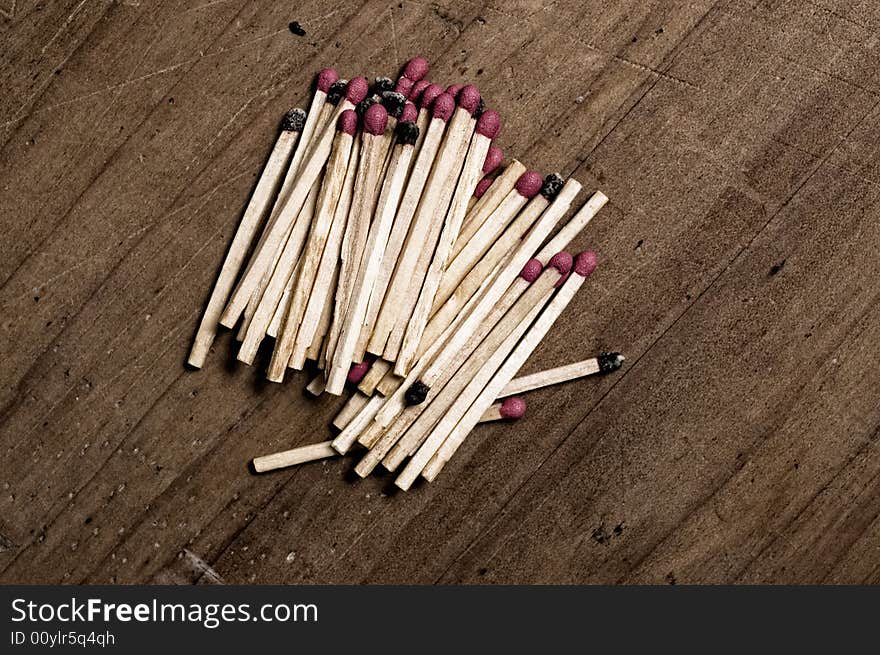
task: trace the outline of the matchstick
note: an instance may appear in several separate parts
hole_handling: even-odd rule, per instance
[[[403,95],[408,98],[410,94],[415,83],[414,81],[402,76],[397,81],[393,89],[394,91]]]
[[[600,373],[605,374],[619,369],[626,359],[619,353],[602,353],[596,357],[513,379],[499,394],[499,397],[505,397],[566,382]]]
[[[436,294],[448,263],[451,252],[467,210],[468,202],[476,185],[492,141],[500,131],[500,118],[495,111],[486,111],[477,120],[474,135],[470,143],[447,214],[441,233],[410,319],[406,326],[400,351],[395,362],[395,374],[405,376],[410,370],[433,306]]]
[[[475,189],[469,205],[468,211],[470,212],[479,200],[494,182],[494,178],[490,177],[483,177],[478,183]]]
[[[404,67],[402,76],[414,82],[417,82],[423,79],[429,71],[429,63],[424,57],[416,57],[409,60]]]
[[[300,109],[293,109],[286,114],[281,124],[281,131],[255,188],[223,263],[195,337],[187,364],[196,368],[202,367],[217,333],[219,318],[240,269],[260,226],[269,210],[287,166],[308,122],[305,112]],[[315,95],[323,93],[320,89]]]
[[[352,365],[347,376],[347,382],[352,385],[357,386],[366,374],[372,364],[369,360]],[[309,383],[306,387],[306,391],[313,396],[318,397],[326,390],[324,375],[316,375]]]
[[[310,152],[303,160],[296,181],[293,185],[273,225],[267,227],[261,246],[255,250],[241,279],[235,289],[221,316],[221,324],[230,328],[234,326],[244,309],[251,295],[275,257],[276,252],[284,246],[284,240],[289,233],[288,229],[298,216],[320,175],[332,148],[335,131],[335,117],[332,124],[327,126],[321,134],[316,136]],[[346,89],[346,98],[342,101],[334,114],[337,118],[341,111],[352,108],[365,97],[367,90],[367,82],[363,77],[350,80]]]
[[[328,373],[326,389],[330,394],[338,394],[342,391],[345,373],[354,359],[359,359],[363,355],[356,355],[356,349],[364,325],[369,303],[386,249],[389,236],[407,176],[415,142],[418,135],[418,129],[413,122],[398,123],[396,142],[381,193],[375,218],[369,229],[369,235],[363,251],[356,281],[353,287],[347,313],[343,322],[339,341]]]
[[[497,402],[490,406],[483,415],[480,420],[481,423],[503,420],[517,420],[521,418],[526,414],[527,405],[524,399],[514,396],[507,398],[501,402]]]
[[[381,304],[365,351],[377,355],[382,354],[397,317],[397,298],[403,295],[409,280],[401,267],[402,253],[415,248],[414,243],[410,245],[410,235],[413,219],[436,156],[439,151],[446,125],[455,108],[454,101],[450,96],[440,94],[431,101],[432,116],[427,128],[427,133],[410,174],[403,196],[400,202],[386,249],[387,256],[383,260],[377,280],[376,302]],[[384,280],[391,280],[384,284],[386,291],[382,298],[377,297]],[[422,96],[422,101],[428,101],[430,86]]]
[[[356,391],[345,404],[333,420],[332,425],[340,430],[344,430],[354,418],[370,400],[370,397],[358,391]]]
[[[476,185],[473,195],[469,201],[467,211],[468,215],[480,199],[494,182],[494,178],[490,175],[499,167],[503,160],[503,151],[499,147],[492,145],[488,150],[482,171],[483,176]]]
[[[392,365],[384,360],[378,358],[374,363],[370,370],[358,386],[359,391],[369,396],[373,395],[377,386],[385,376],[388,373],[392,370]]]
[[[357,114],[350,109],[340,114],[337,124],[337,133],[317,200],[315,215],[301,261],[300,266],[280,337],[276,341],[267,374],[269,381],[281,382],[293,352],[295,340],[316,278],[319,265],[330,231],[349,165],[352,146],[358,123]]]
[[[579,254],[576,259],[574,273],[566,282],[498,371],[494,374],[491,380],[476,396],[471,403],[468,398],[461,398],[460,405],[469,406],[458,421],[453,414],[448,422],[453,426],[443,440],[438,450],[428,460],[418,452],[409,463],[406,470],[395,482],[400,488],[407,489],[424,467],[424,477],[430,481],[436,477],[480,419],[497,394],[507,385],[538,345],[594,269],[597,261],[594,252],[587,251]],[[437,431],[437,437],[443,436],[442,431]]]
[[[485,158],[482,169],[483,176],[489,176],[500,166],[503,160],[503,152],[501,148],[494,145],[490,145]]]

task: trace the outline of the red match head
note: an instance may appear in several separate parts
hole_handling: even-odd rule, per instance
[[[400,77],[395,84],[394,91],[403,95],[408,98],[411,92],[414,82],[410,79],[406,77]]]
[[[583,251],[577,255],[574,265],[574,272],[583,277],[588,277],[595,269],[598,263],[596,253],[592,251]]]
[[[357,113],[351,109],[347,109],[342,112],[339,117],[337,123],[337,129],[350,135],[354,135],[357,129],[358,121]]]
[[[543,266],[539,260],[533,258],[528,261],[523,268],[520,274],[521,278],[530,283],[535,282],[543,271]]]
[[[466,85],[457,93],[457,100],[460,107],[473,114],[479,106],[481,98],[480,93],[477,87],[473,85]],[[500,120],[498,123],[498,129],[500,129]]]
[[[495,170],[500,165],[503,160],[503,153],[502,149],[493,145],[489,147],[482,170],[484,174],[489,174]]]
[[[569,253],[562,251],[553,256],[548,263],[548,268],[554,268],[560,273],[561,277],[553,287],[560,287],[567,279],[572,269],[573,263],[573,257]]]
[[[463,84],[451,84],[446,88],[445,92],[452,96],[456,98],[463,87]]]
[[[414,82],[419,81],[427,75],[429,68],[428,61],[421,57],[417,57],[408,61],[404,68],[403,75]]]
[[[404,106],[403,110],[399,119],[402,122],[413,122],[417,119],[418,111],[413,103],[409,101],[407,101]]]
[[[423,79],[418,81],[414,83],[410,91],[408,98],[414,102],[418,102],[420,99],[422,94],[427,87],[431,85],[431,82]]]
[[[372,363],[369,359],[352,365],[347,376],[347,380],[349,383],[357,385],[361,382],[370,368]]]
[[[345,97],[348,101],[355,105],[361,102],[367,95],[369,91],[369,85],[365,77],[356,77],[350,80],[346,88]]]
[[[502,402],[499,413],[502,418],[513,420],[522,418],[526,412],[526,403],[524,399],[515,396],[507,398]]]
[[[439,85],[431,83],[422,92],[419,100],[421,108],[427,108],[431,106],[437,97],[438,97],[443,93],[443,89]]]
[[[439,119],[445,122],[451,117],[455,108],[455,100],[449,95],[445,93],[442,93],[437,96],[432,105],[432,117]]]
[[[331,68],[327,68],[320,71],[317,78],[317,89],[326,94],[332,84],[339,80],[339,76],[336,70]]]
[[[368,133],[377,136],[383,134],[387,126],[388,118],[387,110],[380,104],[375,104],[368,108],[364,115],[364,130]]]
[[[480,134],[490,139],[494,139],[500,131],[501,127],[500,117],[498,113],[489,109],[481,115],[477,121],[475,131]]]
[[[473,194],[475,198],[481,198],[492,184],[494,182],[494,178],[487,177],[483,177],[478,183]]]
[[[525,198],[532,198],[539,193],[543,183],[542,175],[536,171],[530,170],[523,173],[518,179],[515,185],[516,191]]]

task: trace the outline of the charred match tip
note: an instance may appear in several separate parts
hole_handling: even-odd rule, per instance
[[[597,360],[600,372],[605,373],[612,372],[620,368],[625,360],[624,356],[622,354],[615,352],[609,353],[602,353],[598,355]]]
[[[295,108],[288,111],[283,118],[281,122],[281,130],[291,132],[302,132],[307,115],[305,111],[299,108]]]
[[[413,102],[407,101],[401,113],[399,120],[403,122],[412,122],[416,120],[418,116],[418,111]]]
[[[358,115],[354,110],[348,109],[342,112],[338,118],[337,125],[338,130],[345,133],[353,136],[356,132],[358,123]]]
[[[480,134],[490,139],[496,138],[501,128],[500,115],[496,112],[491,110],[483,113],[477,120],[475,131]]]
[[[538,279],[544,268],[540,260],[533,258],[528,261],[520,272],[520,277],[529,283],[531,283]]]
[[[326,94],[330,90],[331,86],[339,80],[338,72],[332,68],[327,68],[320,71],[317,78],[317,89]]]
[[[554,286],[557,288],[563,284],[568,278],[571,272],[574,261],[572,255],[565,251],[561,251],[552,257],[548,263],[548,267],[554,268],[560,273],[561,277]]]
[[[588,277],[595,269],[598,262],[596,253],[592,251],[583,251],[577,255],[574,267],[574,272],[583,277]]]
[[[404,68],[403,75],[414,82],[419,81],[427,75],[429,68],[428,62],[425,58],[417,57],[409,60]]]
[[[431,83],[422,92],[420,99],[419,98],[421,108],[429,108],[435,100],[443,93],[443,89],[439,85]]]
[[[559,174],[551,173],[545,177],[540,193],[549,201],[552,201],[558,195],[564,184],[564,179]]]
[[[377,136],[383,134],[387,126],[388,118],[388,113],[384,106],[380,104],[375,104],[367,109],[364,115],[363,123],[365,132]]]
[[[361,102],[367,95],[369,91],[369,86],[367,80],[363,77],[356,77],[349,81],[346,89],[345,96],[348,101],[355,105]]]
[[[466,85],[459,91],[456,97],[458,105],[473,115],[479,105],[481,98],[479,90],[475,85]],[[500,129],[500,118],[498,124],[498,129]]]
[[[451,84],[446,88],[445,92],[452,96],[456,99],[463,86],[462,84]]]
[[[474,118],[479,118],[486,111],[486,107],[484,101],[481,97],[477,107],[473,113]]]
[[[408,98],[415,83],[414,81],[406,77],[400,77],[397,81],[393,88],[394,91],[399,93]]]
[[[499,412],[500,416],[504,419],[509,419],[513,420],[522,418],[526,412],[526,403],[524,399],[514,396],[505,399],[502,403]]]
[[[373,88],[373,92],[378,94],[382,94],[383,92],[390,91],[394,89],[394,82],[391,78],[384,76],[377,76],[374,80]]]
[[[431,82],[423,79],[415,82],[411,89],[408,97],[411,101],[415,102],[419,101],[424,90],[431,85]]]
[[[371,360],[365,360],[365,361],[358,363],[352,365],[347,376],[347,381],[352,384],[356,385],[361,382],[369,370],[372,364]]]
[[[398,145],[414,145],[419,136],[419,128],[413,121],[400,121],[397,126],[397,141]]]
[[[523,173],[518,179],[515,185],[516,191],[525,198],[532,198],[540,192],[543,182],[541,175],[536,171],[530,170]]]
[[[408,405],[419,405],[425,401],[430,390],[428,386],[419,380],[411,385],[405,394],[405,400]]]
[[[445,122],[449,120],[453,113],[455,108],[455,102],[451,95],[441,93],[434,101],[432,108],[432,117],[439,119]]]
[[[339,80],[332,84],[327,93],[326,97],[326,101],[336,106],[340,101],[345,93],[348,84],[348,80]]]
[[[483,177],[478,183],[473,194],[475,198],[481,198],[489,188],[492,184],[494,182],[494,178],[487,177]]]
[[[360,102],[356,105],[355,110],[359,116],[363,116],[370,107],[377,104],[381,103],[381,97],[375,94],[365,98]]]
[[[489,147],[482,170],[484,174],[489,174],[495,170],[503,162],[503,152],[501,148],[493,145]]]
[[[397,92],[386,92],[382,94],[382,103],[390,116],[396,119],[400,118],[407,101],[405,95]]]

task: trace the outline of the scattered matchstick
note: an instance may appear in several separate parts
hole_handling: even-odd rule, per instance
[[[619,369],[626,359],[619,353],[613,352],[611,353],[602,353],[596,357],[513,379],[499,394],[499,397],[505,397],[566,382],[600,373],[608,373]]]
[[[526,401],[516,396],[505,398],[505,399],[490,406],[482,416],[479,422],[489,422],[503,420],[518,420],[524,416],[527,408]]]

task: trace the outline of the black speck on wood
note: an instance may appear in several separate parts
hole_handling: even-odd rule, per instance
[[[297,21],[292,21],[294,22],[289,23],[289,28],[291,32],[295,35],[300,36],[306,36],[306,31],[302,27]]]

